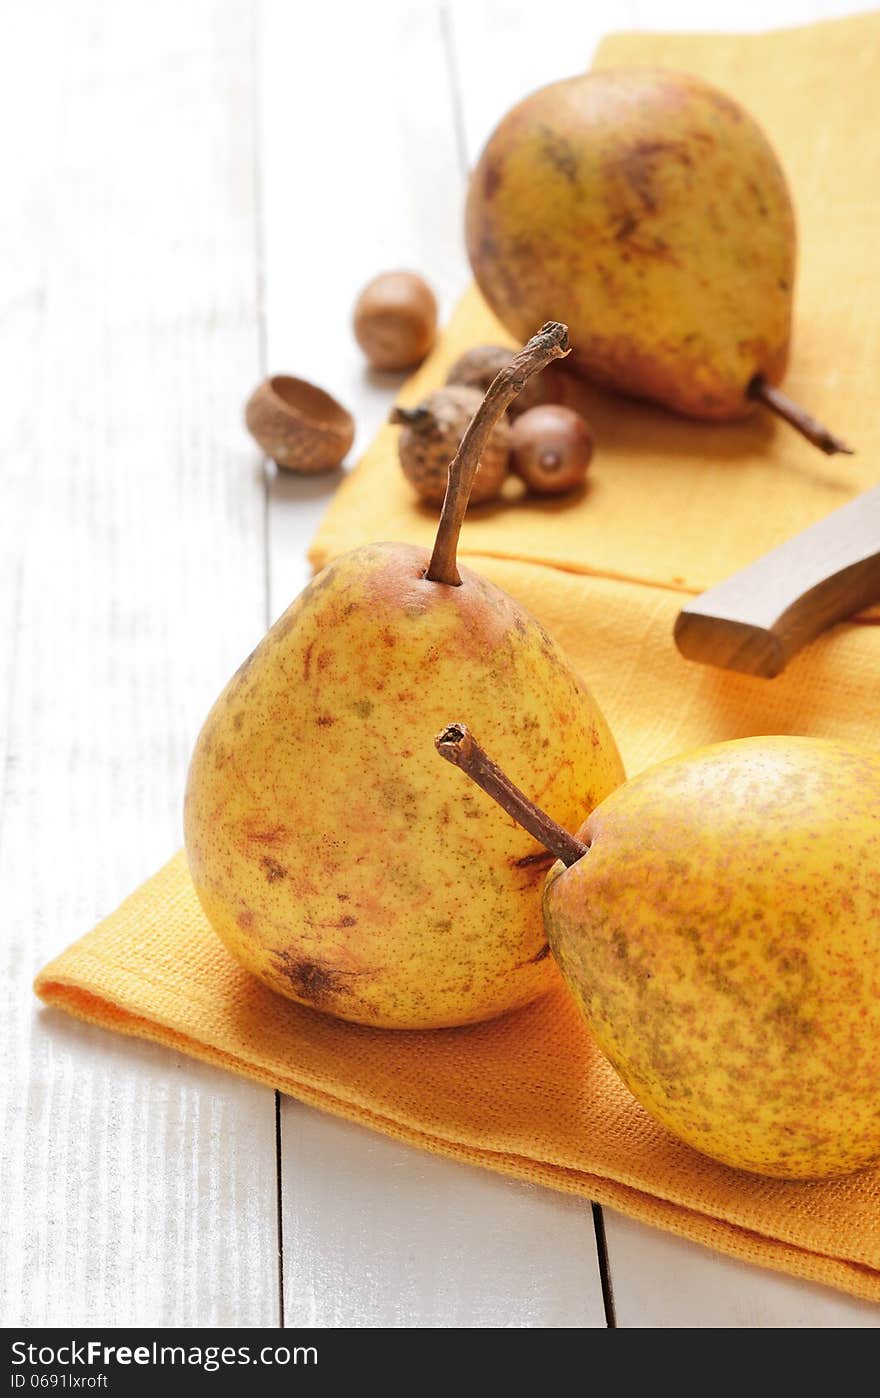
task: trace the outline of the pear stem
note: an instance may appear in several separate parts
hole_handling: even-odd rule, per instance
[[[455,456],[450,464],[446,492],[431,560],[425,575],[428,580],[454,586],[461,584],[457,564],[458,542],[475,475],[492,430],[512,400],[518,395],[529,379],[556,358],[564,357],[568,352],[568,331],[566,325],[549,321],[499,373],[490,385],[481,404],[465,432]]]
[[[540,843],[567,866],[571,866],[588,853],[589,847],[579,841],[531,801],[490,758],[463,724],[452,724],[443,730],[434,741],[440,755],[464,772]]]
[[[839,453],[854,455],[853,449],[779,389],[769,383],[760,375],[756,375],[749,385],[748,396],[762,403],[779,417],[790,424],[803,436],[827,455]]]

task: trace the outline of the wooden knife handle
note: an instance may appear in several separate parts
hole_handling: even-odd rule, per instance
[[[781,673],[792,656],[829,626],[880,601],[880,485],[863,494],[696,599],[681,611],[675,626],[675,641],[685,658],[769,679]]]

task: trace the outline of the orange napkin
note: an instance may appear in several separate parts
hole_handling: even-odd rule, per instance
[[[582,391],[600,443],[587,492],[574,504],[513,501],[470,514],[463,541],[468,561],[518,597],[553,630],[587,679],[609,718],[630,771],[698,743],[763,732],[812,733],[875,742],[880,663],[880,611],[839,628],[810,647],[779,680],[766,683],[686,664],[673,648],[671,623],[684,600],[877,481],[880,439],[874,399],[880,352],[880,311],[868,275],[880,237],[875,126],[880,16],[871,15],[762,37],[616,36],[603,44],[598,64],[657,63],[702,73],[743,100],[763,122],[778,148],[797,194],[802,241],[795,352],[786,388],[859,448],[857,457],[826,459],[766,415],[736,426],[711,427],[680,421],[650,407]],[[646,1117],[599,1054],[563,991],[505,1019],[466,1029],[407,1035],[339,1023],[276,997],[236,965],[206,925],[180,854],[108,919],[41,972],[36,989],[45,1000],[85,1019],[175,1047],[424,1148],[590,1198],[747,1260],[838,1286],[858,1296],[880,1301],[880,1170],[825,1184],[785,1184],[731,1171],[682,1146]],[[315,564],[373,537],[428,542],[437,517],[415,506],[398,472],[394,431],[386,427],[339,493],[313,546]],[[476,293],[469,292],[437,351],[403,392],[408,402],[439,382],[450,359],[466,346],[500,335]]]

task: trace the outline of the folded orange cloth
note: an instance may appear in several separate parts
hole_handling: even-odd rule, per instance
[[[514,501],[469,515],[463,542],[469,561],[519,598],[556,634],[590,684],[609,718],[630,771],[698,743],[763,732],[813,733],[875,742],[880,665],[880,612],[843,626],[810,647],[778,681],[764,682],[686,664],[672,645],[672,623],[682,601],[877,481],[880,437],[874,402],[880,346],[880,306],[864,277],[880,239],[874,128],[880,16],[872,15],[763,37],[619,36],[602,45],[600,64],[651,62],[702,73],[747,103],[776,142],[797,194],[803,245],[795,349],[787,389],[859,448],[857,458],[828,460],[764,414],[744,424],[715,428],[678,420],[657,409],[583,391],[600,442],[590,486],[578,502]],[[422,1147],[601,1202],[747,1260],[832,1284],[863,1298],[880,1300],[880,1170],[831,1183],[786,1184],[731,1171],[682,1146],[644,1114],[603,1059],[565,992],[485,1026],[429,1033],[390,1033],[338,1022],[281,1000],[239,968],[207,927],[180,854],[109,918],[40,973],[36,990],[45,1000],[85,1019],[173,1046]],[[429,541],[437,518],[414,504],[397,467],[395,433],[386,427],[336,499],[313,547],[316,564],[372,537]],[[462,348],[500,334],[475,292],[469,292],[437,351],[403,392],[407,402],[441,381],[448,361]]]
[[[287,1002],[251,977],[228,954],[205,922],[180,853],[101,925],[41,972],[37,987],[43,998],[87,1020],[174,1047],[413,1144],[513,1176],[590,1198],[748,1260],[833,1284],[859,1296],[880,1301],[880,1172],[863,1173],[831,1184],[783,1184],[716,1165],[677,1141],[643,1113],[593,1043],[570,997],[562,990],[513,1015],[470,1028],[425,1033],[363,1029]]]

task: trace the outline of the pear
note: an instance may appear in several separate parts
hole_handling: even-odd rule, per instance
[[[535,808],[489,759],[460,724],[436,739],[441,754],[456,763],[560,857],[545,881],[544,914],[550,947],[599,1045],[641,1105],[680,1139],[724,1164],[783,1179],[822,1178],[845,1174],[880,1159],[880,754],[848,743],[793,737],[752,738],[721,743],[663,763],[621,786],[592,812],[574,837]]]
[[[532,373],[564,352],[565,326],[547,326],[493,382],[454,459],[435,551],[384,542],[359,548],[330,563],[279,619],[219,697],[200,733],[191,762],[185,804],[186,848],[194,885],[208,919],[227,947],[267,985],[298,1002],[364,1024],[394,1028],[431,1028],[479,1021],[527,1003],[558,983],[541,924],[541,887],[549,856],[512,823],[505,829],[478,797],[463,802],[454,774],[438,771],[429,741],[454,702],[469,707],[522,780],[536,780],[548,807],[562,821],[574,821],[624,779],[615,743],[594,701],[547,632],[506,593],[456,563],[458,533],[483,446],[508,403]]]
[[[622,68],[579,75],[534,92],[505,116],[488,141],[470,180],[466,218],[467,248],[479,287],[501,321],[517,337],[549,315],[564,314],[570,327],[574,370],[603,385],[657,402],[693,418],[724,421],[748,417],[761,399],[827,453],[850,449],[778,390],[788,362],[796,256],[796,230],[791,198],[779,161],[760,127],[738,103],[695,76],[652,68]]]

